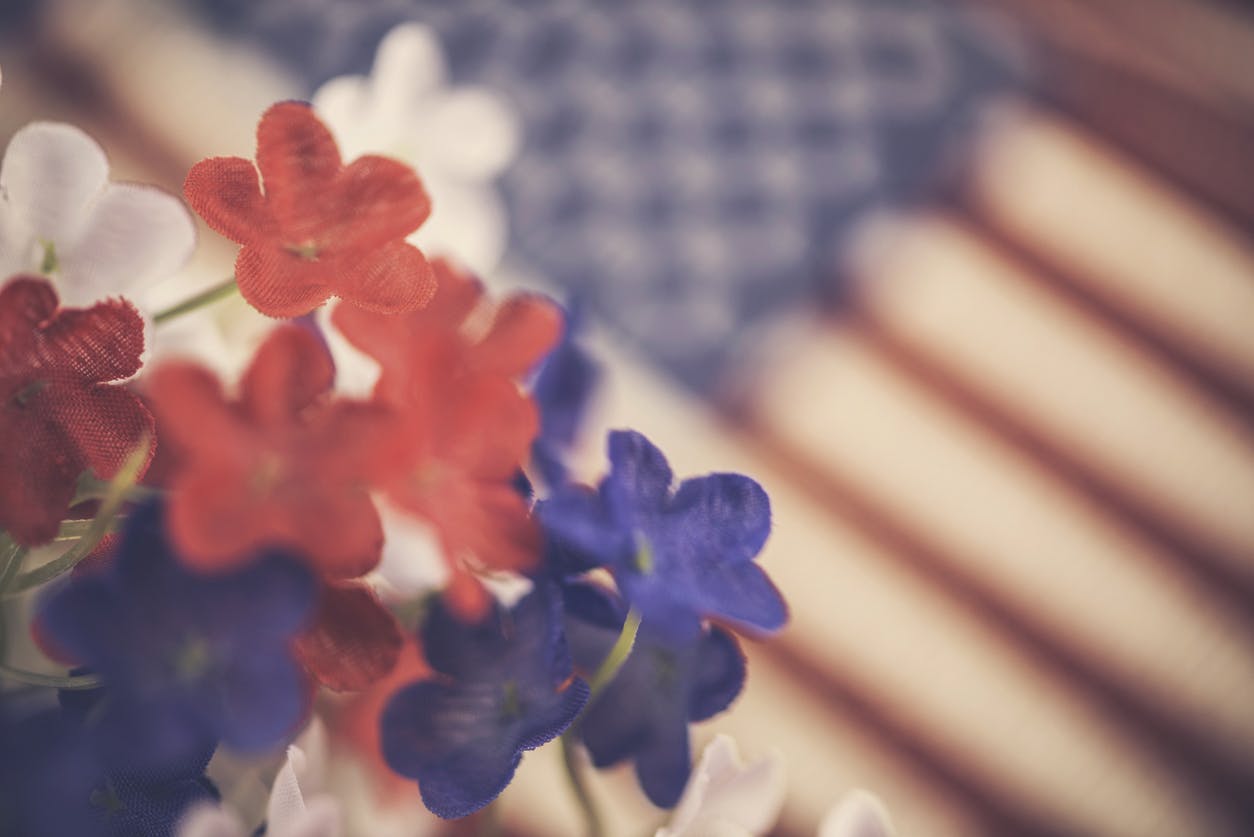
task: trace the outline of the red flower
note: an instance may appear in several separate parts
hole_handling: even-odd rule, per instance
[[[396,317],[383,316],[341,304],[332,314],[332,322],[354,345],[377,360],[383,366],[377,394],[392,402],[413,400],[403,389],[424,374],[416,357],[416,344],[422,344],[433,334],[452,346],[441,362],[454,365],[444,370],[445,374],[488,373],[517,379],[535,367],[560,339],[564,321],[560,308],[542,295],[525,293],[512,295],[497,305],[488,299],[481,281],[457,269],[441,258],[432,262],[437,291],[427,308]]]
[[[243,158],[208,158],[192,167],[183,189],[189,203],[213,229],[243,246],[236,261],[236,278],[242,295],[264,315],[290,317],[306,314],[334,295],[368,310],[393,313],[418,309],[430,299],[435,288],[430,266],[420,251],[402,240],[430,215],[430,202],[416,174],[402,163],[379,156],[366,155],[344,167],[331,133],[304,103],[284,102],[272,106],[260,119],[257,135],[257,167]],[[258,168],[264,185],[264,195],[258,182]]]
[[[180,466],[172,477],[169,522],[171,539],[189,565],[205,569],[228,568],[248,561],[260,547],[290,547],[305,557],[325,577],[352,578],[371,570],[379,560],[383,537],[379,518],[369,495],[367,463],[385,414],[381,408],[358,402],[328,400],[335,369],[319,339],[299,325],[278,327],[260,348],[241,382],[239,400],[228,401],[213,374],[190,363],[168,363],[153,372],[148,389],[163,432],[179,447]]]
[[[35,545],[53,539],[73,497],[78,476],[87,468],[103,479],[112,478],[128,456],[145,438],[154,439],[152,416],[131,392],[107,382],[125,379],[138,372],[143,341],[142,319],[125,300],[107,300],[84,309],[60,309],[53,286],[44,279],[16,278],[0,289],[0,527],[22,544]]]
[[[360,691],[383,679],[396,665],[404,640],[397,621],[366,585],[358,582],[327,584],[322,589],[313,625],[297,638],[295,645],[296,657],[318,682],[335,691]]]
[[[561,315],[555,306],[538,296],[520,295],[487,312],[481,284],[437,262],[438,292],[430,308],[400,317],[387,317],[342,306],[333,313],[333,321],[349,340],[380,362],[383,369],[374,396],[398,412],[386,462],[380,462],[380,487],[392,503],[434,526],[453,574],[447,593],[452,607],[471,619],[483,613],[489,599],[473,575],[480,569],[527,570],[537,559],[541,540],[526,503],[512,484],[538,431],[538,415],[533,403],[512,379],[535,365],[560,337]]]

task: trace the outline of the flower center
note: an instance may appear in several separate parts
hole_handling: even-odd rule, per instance
[[[320,248],[314,240],[310,239],[298,244],[289,244],[285,245],[284,249],[301,260],[313,262],[318,260],[319,252]]]
[[[16,406],[21,408],[26,406],[30,400],[34,396],[50,383],[46,380],[35,380],[16,392],[12,397],[11,400]]]
[[[517,685],[513,680],[505,682],[503,689],[503,699],[500,714],[502,720],[508,722],[516,720],[522,717],[521,696]]]
[[[639,574],[646,575],[653,573],[655,565],[654,554],[650,542],[643,533],[635,531],[635,552],[632,558],[632,566]]]
[[[56,252],[55,243],[51,241],[42,242],[43,254],[40,268],[40,272],[45,275],[53,273],[58,269],[59,261]]]
[[[173,660],[173,667],[179,682],[190,683],[200,680],[211,669],[212,659],[210,644],[200,637],[189,637],[181,643],[175,652]]]

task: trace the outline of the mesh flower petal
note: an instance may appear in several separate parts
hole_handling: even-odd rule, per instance
[[[235,572],[203,577],[185,570],[165,539],[164,508],[152,501],[131,513],[114,561],[98,572],[78,574],[49,593],[40,604],[38,618],[50,639],[100,676],[109,693],[97,729],[111,742],[109,749],[135,769],[163,768],[216,741],[245,752],[259,752],[279,744],[295,732],[308,711],[309,685],[291,655],[290,643],[311,619],[317,588],[308,571],[286,556],[275,553],[260,554],[249,567]]]
[[[216,798],[216,792],[203,774],[209,756],[207,752],[165,771],[120,772],[110,767],[86,732],[82,720],[69,712],[51,709],[18,719],[0,719],[0,824],[6,837],[40,837],[51,834],[81,837],[132,837],[137,834],[169,837],[183,812],[190,806]]]
[[[693,625],[679,633],[686,638],[680,641],[642,623],[634,648],[617,675],[589,707],[580,725],[580,735],[597,767],[606,767],[628,759],[634,761],[641,786],[653,804],[671,808],[678,802],[691,772],[688,725],[726,709],[741,691],[745,676],[745,660],[732,636],[719,628]],[[564,588],[567,637],[577,668],[587,671],[595,670],[611,649],[626,616],[625,605],[607,592],[589,584],[575,584]]]
[[[448,679],[422,681],[403,688],[392,697],[382,717],[383,748],[388,765],[400,774],[417,780],[425,805],[444,819],[463,817],[490,803],[511,780],[525,750],[533,749],[561,734],[581,711],[588,696],[588,684],[572,675],[571,662],[562,631],[560,599],[548,588],[540,588],[521,600],[514,608],[480,624],[468,626],[437,605],[423,629],[423,643],[432,665]]]
[[[45,279],[17,278],[0,289],[0,526],[22,543],[32,545],[51,540],[65,515],[79,475],[89,467],[98,477],[108,480],[143,439],[153,437],[153,419],[139,400],[125,389],[108,384],[130,376],[138,369],[143,345],[142,322],[133,307],[120,299],[101,302],[87,309],[58,309],[56,293]]]
[[[387,675],[396,664],[404,640],[395,619],[368,587],[359,583],[328,584],[321,590],[313,625],[297,638],[295,649],[298,658],[318,682],[336,691],[360,691]]]
[[[262,181],[249,171],[251,164],[239,158],[211,158],[194,165],[183,186],[186,199],[216,231],[244,246],[236,261],[236,276],[242,295],[261,312],[277,318],[306,314],[334,295],[370,310],[397,313],[423,307],[430,299],[436,287],[426,258],[402,238],[422,224],[430,212],[430,202],[415,172],[398,162],[378,156],[365,156],[344,167],[332,135],[305,104],[285,101],[267,110],[258,126],[257,166]]]
[[[370,570],[379,560],[383,537],[380,521],[369,493],[369,468],[388,418],[383,409],[355,402],[329,400],[332,370],[323,345],[307,330],[293,324],[275,330],[259,350],[243,379],[239,401],[228,401],[216,381],[206,371],[188,364],[170,363],[156,369],[149,379],[149,393],[163,430],[178,449],[182,464],[171,478],[171,534],[186,562],[207,569],[240,565],[260,546],[279,545],[292,549],[329,577],[354,578]]]
[[[764,543],[770,528],[769,500],[757,482],[737,474],[715,474],[686,481],[672,492],[672,472],[662,453],[639,433],[615,430],[608,439],[612,469],[595,494],[577,486],[563,486],[537,505],[536,513],[555,548],[609,568],[625,596],[655,630],[668,632],[677,639],[701,618],[716,618],[755,633],[770,633],[784,626],[788,612],[781,596],[754,559]]]
[[[187,261],[195,245],[195,228],[186,207],[173,196],[150,186],[108,183],[108,165],[103,151],[96,142],[73,126],[56,123],[32,123],[14,134],[0,169],[0,275],[37,272],[53,276],[65,303],[84,306],[111,294],[124,293],[137,298],[154,284],[169,277]]]

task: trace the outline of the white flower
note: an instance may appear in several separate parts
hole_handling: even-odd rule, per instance
[[[275,778],[266,812],[266,837],[338,837],[341,833],[341,814],[338,802],[328,795],[315,795],[306,801],[301,789],[299,777],[306,771],[306,760],[304,752],[296,746],[289,746],[287,753],[287,759]],[[183,818],[177,831],[178,837],[249,837],[251,830],[241,822],[235,814],[221,807],[210,805],[197,805]]]
[[[878,797],[865,790],[858,789],[850,792],[830,811],[821,824],[818,837],[892,837],[895,833],[885,807]]]
[[[479,275],[491,274],[505,249],[507,230],[505,212],[491,182],[515,156],[519,143],[519,128],[508,106],[486,89],[475,87],[446,88],[447,74],[442,50],[430,27],[407,22],[392,29],[379,46],[370,78],[348,76],[331,79],[314,94],[313,106],[333,132],[346,161],[367,153],[385,154],[415,167],[433,201],[433,216],[409,239],[425,251],[452,256]]]
[[[657,831],[656,837],[752,837],[768,832],[777,818],[783,803],[785,788],[783,760],[779,753],[773,753],[746,766],[741,763],[735,743],[730,737],[720,734],[706,747],[669,824]]]
[[[108,182],[108,163],[102,148],[82,131],[68,124],[37,122],[24,127],[12,137],[0,168],[0,280],[21,272],[51,275],[63,304],[82,307],[110,295],[125,295],[142,308],[148,287],[171,276],[186,262],[195,245],[195,228],[190,214],[179,199],[151,186]]]

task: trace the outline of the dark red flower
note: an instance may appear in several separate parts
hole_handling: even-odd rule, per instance
[[[377,433],[386,421],[384,409],[364,403],[328,398],[335,373],[327,351],[317,337],[298,325],[278,327],[260,348],[241,381],[239,399],[229,402],[216,378],[207,369],[178,361],[161,366],[149,377],[149,393],[162,430],[179,448],[181,464],[172,479],[169,522],[173,541],[189,564],[204,569],[222,569],[247,562],[260,547],[273,546],[294,549],[327,578],[354,578],[372,569],[379,560],[383,537],[379,519],[369,494],[368,463],[373,460]]]
[[[131,452],[149,438],[148,459],[152,456],[153,418],[137,397],[124,388],[107,382],[123,380],[138,372],[143,345],[143,322],[133,306],[121,299],[107,300],[84,309],[58,309],[57,295],[47,280],[23,277],[12,280],[0,290],[0,527],[25,546],[51,541],[67,512],[79,475],[88,468],[100,479],[112,478]]]
[[[318,682],[335,691],[359,691],[369,687],[386,676],[396,664],[404,639],[397,621],[366,585],[359,582],[325,584],[320,593],[313,624],[296,638],[295,649],[297,659]]]
[[[430,215],[430,201],[414,171],[395,160],[367,154],[344,167],[332,135],[305,103],[283,102],[270,107],[257,125],[257,164],[239,157],[208,158],[192,167],[183,189],[189,203],[215,231],[244,246],[236,260],[236,277],[242,295],[262,313],[278,318],[304,315],[334,295],[367,310],[395,313],[423,307],[435,290],[431,269],[421,252],[403,240]]]

